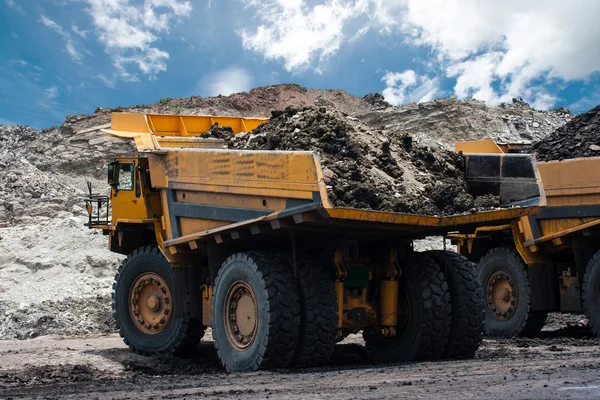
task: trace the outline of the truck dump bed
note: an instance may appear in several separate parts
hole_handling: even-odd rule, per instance
[[[558,161],[538,162],[538,166],[546,199],[546,206],[541,208],[539,213],[529,216],[528,223],[529,229],[524,229],[525,240],[524,245],[529,247],[551,242],[555,245],[560,246],[568,236],[580,233],[584,230],[600,225],[600,157],[580,158]],[[468,153],[490,153],[503,154],[511,149],[520,147],[520,145],[499,145],[491,141],[474,141],[457,144],[456,150]]]
[[[130,115],[126,117],[114,113],[112,129],[105,132],[121,137],[134,139],[140,150],[148,154],[152,186],[161,190],[161,199],[165,212],[163,223],[167,234],[165,245],[169,247],[188,243],[192,249],[196,241],[234,239],[268,233],[285,227],[293,234],[329,237],[342,233],[347,236],[366,237],[397,236],[411,238],[471,229],[475,226],[502,224],[520,217],[537,213],[545,201],[536,164],[529,155],[511,154],[465,155],[467,180],[474,194],[491,194],[500,196],[502,207],[491,211],[444,217],[407,214],[335,207],[330,201],[318,156],[311,152],[291,151],[255,151],[223,149],[224,143],[198,138],[199,134],[188,129],[184,120],[177,116]],[[220,117],[195,117],[216,120]]]

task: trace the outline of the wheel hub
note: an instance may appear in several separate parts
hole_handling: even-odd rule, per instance
[[[163,331],[167,327],[172,315],[170,311],[172,297],[170,289],[164,279],[159,275],[155,273],[146,273],[137,277],[131,287],[129,298],[129,308],[131,317],[136,326],[143,332],[147,334],[157,334]]]
[[[225,303],[225,328],[228,339],[233,346],[239,350],[244,350],[251,346],[255,339],[258,326],[258,311],[256,298],[254,293],[248,284],[241,281],[236,281],[230,288],[226,296]]]
[[[508,320],[514,315],[518,301],[518,289],[513,276],[507,271],[502,269],[496,271],[488,278],[486,286],[486,298],[488,309],[497,319],[504,320]]]

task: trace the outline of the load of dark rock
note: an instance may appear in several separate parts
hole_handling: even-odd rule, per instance
[[[536,142],[531,146],[531,150],[536,154],[538,160],[543,161],[561,160],[575,158],[600,157],[600,105],[587,112],[577,116],[548,136],[542,140]]]
[[[498,205],[497,199],[477,201],[468,192],[468,187],[464,174],[464,160],[462,156],[453,152],[423,147],[412,143],[406,136],[388,134],[381,130],[375,130],[337,111],[323,107],[289,108],[282,111],[273,112],[271,120],[249,133],[236,135],[227,145],[234,149],[263,150],[313,151],[319,155],[330,200],[335,206],[414,214],[437,215],[450,215],[491,208]]]
[[[221,127],[217,122],[211,126],[209,130],[201,135],[202,138],[207,139],[220,139],[229,140],[233,138],[235,134],[232,128],[228,126]]]

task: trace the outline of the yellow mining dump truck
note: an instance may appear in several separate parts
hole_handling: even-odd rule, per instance
[[[109,238],[109,250],[127,255],[116,275],[113,293],[113,310],[119,332],[133,351],[143,354],[181,353],[197,345],[207,327],[211,327],[219,358],[228,371],[247,371],[262,368],[315,365],[328,361],[336,343],[350,333],[363,331],[369,354],[376,360],[391,361],[472,357],[481,342],[484,314],[483,293],[470,262],[454,252],[414,253],[412,245],[414,239],[445,232],[471,230],[476,226],[504,224],[538,212],[544,200],[534,162],[529,155],[476,155],[466,157],[468,179],[481,191],[500,195],[507,208],[446,218],[333,207],[330,201],[317,154],[300,151],[250,151],[226,149],[223,141],[199,138],[214,122],[232,127],[235,132],[248,131],[265,120],[216,117],[190,117],[114,113],[109,134],[134,140],[141,155],[118,158],[107,167],[110,196],[91,195],[87,200],[90,227],[102,229]]]
[[[550,311],[573,313],[585,312],[593,331],[598,335],[600,331],[600,157],[538,163],[546,198],[546,206],[537,214],[520,217],[505,225],[488,226],[482,225],[469,234],[455,234],[450,236],[458,247],[458,252],[477,264],[478,273],[486,296],[486,332],[495,336],[538,335]],[[492,140],[458,143],[455,149],[466,154],[485,153],[506,153],[516,145],[496,145]]]

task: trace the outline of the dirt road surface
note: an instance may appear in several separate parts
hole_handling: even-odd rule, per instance
[[[165,399],[204,398],[235,399],[239,398],[278,399],[425,398],[429,399],[468,398],[520,399],[525,398],[600,398],[600,340],[593,338],[588,331],[563,330],[544,332],[542,338],[504,340],[486,339],[473,360],[416,363],[392,365],[374,365],[368,363],[358,334],[350,337],[337,347],[331,364],[325,367],[302,370],[284,370],[228,375],[220,367],[210,336],[187,359],[149,358],[131,353],[116,334],[87,337],[46,336],[26,341],[12,340],[0,341],[0,398],[132,399],[147,398]]]

